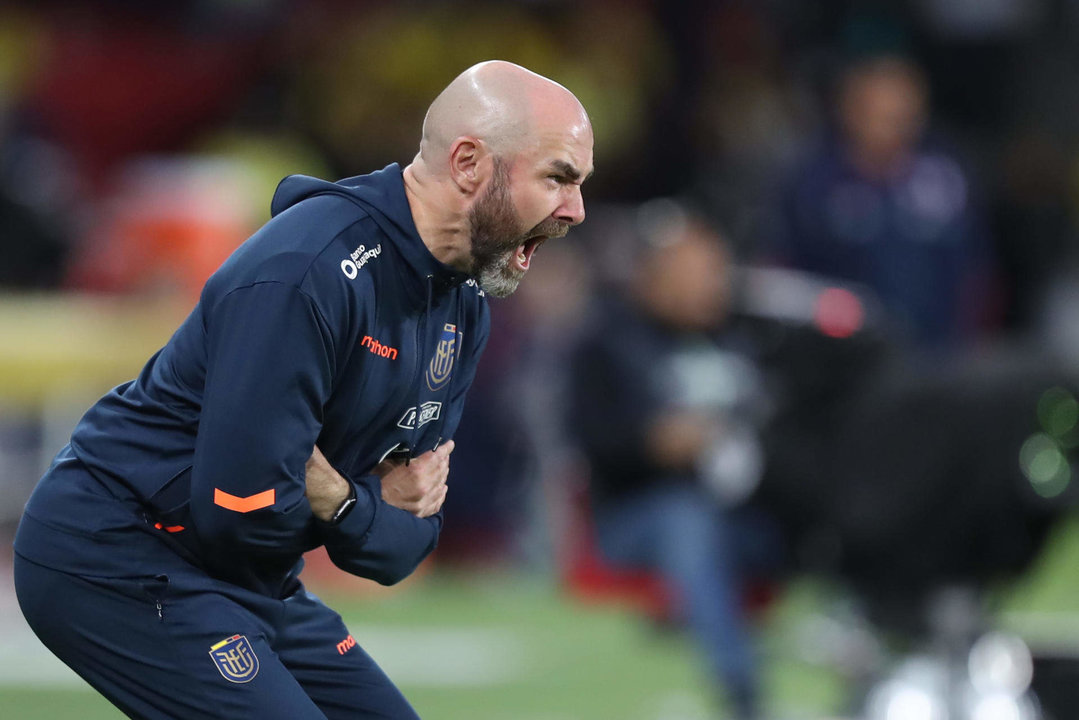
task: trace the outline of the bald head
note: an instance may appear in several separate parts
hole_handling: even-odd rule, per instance
[[[496,155],[513,155],[538,134],[554,128],[590,128],[587,112],[573,94],[558,83],[512,63],[495,60],[474,65],[455,78],[432,103],[424,120],[420,156],[432,171],[439,172],[443,163],[439,161],[445,157],[455,140],[462,137],[476,138],[487,144]]]
[[[593,132],[587,113],[574,95],[561,85],[519,66],[503,61],[489,61],[473,66],[454,79],[433,102],[425,119],[419,153],[403,171],[406,194],[419,235],[437,260],[473,275],[485,292],[498,298],[513,292],[528,269],[536,249],[546,241],[564,236],[570,227],[584,221],[585,213],[581,186],[593,171]]]

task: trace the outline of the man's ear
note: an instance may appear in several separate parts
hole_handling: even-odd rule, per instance
[[[482,141],[471,137],[463,136],[456,139],[450,146],[449,159],[449,170],[451,179],[463,194],[470,195],[475,194],[484,183],[490,171],[491,157],[489,149]]]

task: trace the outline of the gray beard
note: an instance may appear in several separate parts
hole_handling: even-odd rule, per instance
[[[494,297],[503,298],[513,293],[517,288],[524,274],[511,266],[511,259],[516,250],[516,245],[513,249],[501,255],[485,258],[483,264],[479,263],[474,274],[477,282],[484,292]]]
[[[499,298],[508,296],[516,290],[524,275],[510,264],[517,248],[525,239],[521,234],[520,222],[514,211],[509,191],[509,171],[505,162],[496,157],[494,161],[494,177],[485,195],[477,201],[470,214],[473,265],[471,273],[485,293]]]
[[[509,190],[509,173],[507,164],[496,157],[494,161],[494,178],[486,193],[476,203],[470,212],[472,255],[473,262],[471,273],[485,293],[500,298],[508,296],[516,290],[525,273],[512,265],[518,247],[529,238],[538,235],[554,238],[565,236],[568,226],[553,219],[545,220],[526,232],[522,232],[521,223],[515,212]]]

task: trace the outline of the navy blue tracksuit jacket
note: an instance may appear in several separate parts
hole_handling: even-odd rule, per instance
[[[453,437],[490,326],[485,297],[474,281],[435,260],[416,231],[398,165],[335,184],[297,175],[283,180],[273,200],[273,219],[238,249],[209,280],[195,309],[135,380],[115,388],[85,413],[62,456],[76,458],[90,471],[85,482],[61,482],[47,473],[28,504],[15,549],[32,562],[61,571],[101,576],[138,574],[137,556],[130,548],[151,534],[208,575],[268,597],[282,597],[294,586],[304,552],[324,544],[333,562],[345,571],[389,585],[408,575],[436,546],[442,515],[421,519],[382,502],[373,468],[391,452],[420,454]],[[357,486],[359,503],[340,525],[330,526],[314,519],[304,493],[304,466],[315,444]]]

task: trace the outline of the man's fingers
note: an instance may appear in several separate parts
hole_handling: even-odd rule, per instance
[[[432,452],[438,457],[444,459],[448,458],[449,454],[453,451],[455,444],[453,440],[449,440],[435,448]]]
[[[447,485],[442,485],[431,499],[432,501],[418,516],[422,518],[430,516],[437,513],[441,508],[445,500],[448,490]]]
[[[433,487],[421,497],[416,499],[409,503],[407,507],[402,508],[421,518],[428,517],[438,512],[441,508],[444,502],[448,492],[448,486],[443,482]]]
[[[410,464],[388,465],[385,461],[375,469],[382,482],[382,499],[388,503],[421,518],[435,514],[440,510],[447,494],[447,483],[449,471],[449,456],[455,445],[452,440],[412,459]]]

